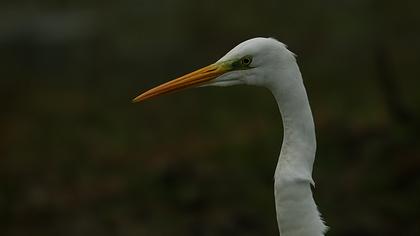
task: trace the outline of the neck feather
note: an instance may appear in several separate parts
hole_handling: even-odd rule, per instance
[[[267,86],[273,94],[278,104],[282,116],[284,133],[282,148],[275,172],[275,195],[277,218],[279,228],[281,236],[318,236],[323,235],[327,228],[323,223],[312,195],[311,184],[314,184],[312,177],[312,169],[315,156],[316,146],[316,141],[314,123],[309,103],[306,92],[299,69],[295,61],[290,69],[281,72],[282,79],[281,84],[279,78],[273,78],[272,83]]]

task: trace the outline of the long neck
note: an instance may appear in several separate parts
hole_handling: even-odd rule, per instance
[[[278,224],[281,236],[319,236],[324,234],[326,227],[321,219],[312,195],[311,184],[313,184],[312,175],[312,169],[315,156],[316,146],[315,128],[311,111],[306,92],[297,63],[293,63],[292,67],[286,71],[282,71],[281,75],[283,78],[280,86],[280,80],[276,80],[268,86],[277,101],[282,116],[284,133],[282,148],[275,172],[275,200]]]

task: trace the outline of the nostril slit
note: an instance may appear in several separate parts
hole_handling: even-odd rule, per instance
[[[209,69],[205,72],[211,72],[216,70],[216,68],[212,68],[210,69]]]

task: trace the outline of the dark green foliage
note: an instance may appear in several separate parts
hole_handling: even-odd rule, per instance
[[[272,185],[275,166],[280,149],[282,134],[280,116],[269,92],[263,89],[243,86],[224,88],[200,88],[166,96],[139,104],[132,104],[130,100],[141,91],[214,62],[239,42],[258,36],[272,36],[289,45],[290,50],[297,54],[310,99],[317,127],[318,149],[314,172],[316,200],[331,230],[329,235],[420,235],[420,99],[419,86],[420,24],[419,4],[415,1],[405,2],[371,0],[341,1],[230,1],[116,1],[109,3],[90,1],[27,3],[2,2],[0,30],[0,104],[0,236],[25,235],[62,236],[87,235],[277,235]]]

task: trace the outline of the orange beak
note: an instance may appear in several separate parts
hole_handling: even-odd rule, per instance
[[[229,70],[227,66],[223,64],[219,63],[217,64],[212,64],[210,65],[195,71],[173,80],[160,85],[149,90],[143,93],[136,97],[131,101],[135,102],[140,102],[156,96],[188,88],[195,87],[202,85],[212,80],[225,73]]]

